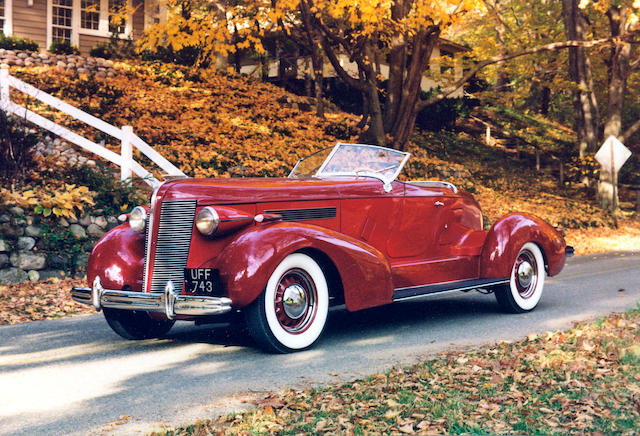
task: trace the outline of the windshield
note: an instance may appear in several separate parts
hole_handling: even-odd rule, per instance
[[[297,163],[289,175],[289,178],[298,178],[311,177],[315,176],[317,172],[320,168],[331,152],[336,147],[329,147],[314,153],[298,161]]]
[[[338,143],[335,147],[317,152],[299,161],[289,176],[293,178],[316,176],[320,177],[341,176],[369,176],[378,178],[387,184],[393,181],[401,171],[406,161],[409,157],[409,153],[371,145]]]

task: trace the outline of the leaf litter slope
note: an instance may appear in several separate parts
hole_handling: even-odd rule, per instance
[[[357,141],[357,117],[337,110],[323,118],[301,110],[298,98],[276,86],[241,76],[154,63],[134,63],[118,65],[127,74],[126,78],[103,79],[81,75],[67,75],[50,68],[15,69],[11,72],[44,91],[49,92],[114,125],[131,125],[136,133],[187,174],[194,177],[286,176],[299,158],[340,141]],[[612,219],[579,190],[560,186],[550,172],[537,174],[531,164],[483,144],[482,136],[445,133],[438,134],[417,132],[407,149],[413,155],[401,179],[443,179],[455,182],[474,193],[482,205],[489,222],[494,222],[503,214],[517,210],[532,211],[552,224],[570,228],[587,228],[611,225]],[[104,135],[82,124],[27,99],[28,106],[99,142],[105,139]],[[552,131],[561,131],[547,123],[541,133],[536,133],[541,141]],[[107,146],[118,152],[120,144],[107,142]],[[562,129],[563,139],[567,140],[568,134]]]

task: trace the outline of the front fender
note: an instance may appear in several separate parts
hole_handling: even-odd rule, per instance
[[[144,252],[144,234],[133,231],[128,224],[123,224],[106,233],[95,245],[89,257],[87,268],[87,278],[90,287],[95,277],[99,274],[104,288],[109,289],[120,290],[125,286],[130,286],[132,291],[142,291],[143,284]]]
[[[538,217],[528,214],[517,213],[507,215],[499,219],[488,232],[482,251],[480,261],[480,278],[503,278],[510,277],[513,264],[520,249],[527,242],[534,242],[541,248],[547,267],[547,272],[549,276],[557,275],[562,269],[566,259],[565,250],[566,244],[562,235],[550,225]]]
[[[243,307],[250,304],[263,290],[270,276],[280,262],[288,255],[294,252],[311,248],[323,252],[335,265],[343,284],[345,301],[348,310],[353,311],[389,303],[392,301],[393,290],[390,266],[384,255],[374,248],[353,238],[328,229],[308,224],[280,222],[251,228],[241,234],[228,245],[213,262],[219,271],[222,284],[236,307]]]

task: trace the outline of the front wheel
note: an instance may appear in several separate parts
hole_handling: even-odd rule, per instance
[[[495,290],[495,295],[497,300],[500,305],[506,312],[515,313],[521,313],[530,311],[534,309],[540,300],[543,290],[545,278],[544,258],[540,249],[534,242],[527,242],[521,248],[512,268],[509,284],[501,287]]]
[[[105,318],[108,324],[117,334],[126,339],[137,340],[155,338],[163,336],[171,329],[174,324],[174,320],[157,320],[151,317],[147,312],[141,311],[134,311],[103,308]]]
[[[325,326],[328,312],[329,299],[327,282],[320,266],[310,257],[301,253],[295,253],[286,257],[273,272],[264,290],[256,300],[244,310],[249,331],[254,340],[264,349],[271,352],[285,353],[301,350],[310,346],[319,338]]]

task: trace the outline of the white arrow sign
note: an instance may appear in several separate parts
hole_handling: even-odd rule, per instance
[[[608,173],[612,168],[617,173],[631,155],[631,151],[614,136],[610,136],[603,144],[594,157]]]

